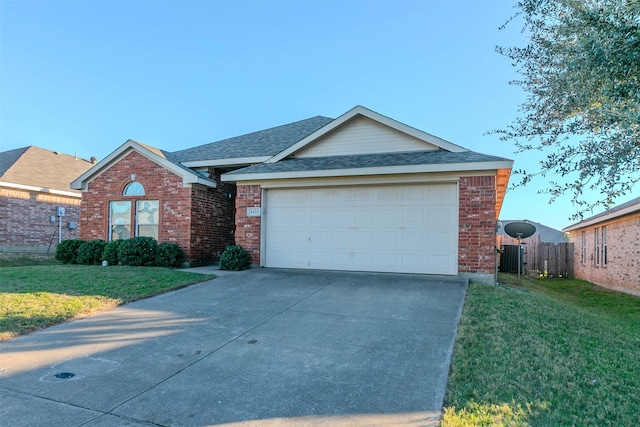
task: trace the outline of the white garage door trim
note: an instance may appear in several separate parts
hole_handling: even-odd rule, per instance
[[[458,191],[456,183],[355,186],[272,189],[264,190],[262,240],[263,265],[270,267],[433,274],[456,275],[458,248]]]

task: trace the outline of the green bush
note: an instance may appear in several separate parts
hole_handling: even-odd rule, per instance
[[[158,245],[157,252],[156,265],[162,267],[177,268],[181,266],[186,260],[186,255],[183,249],[178,244],[172,243],[162,243]]]
[[[131,266],[151,266],[155,265],[158,245],[156,240],[151,237],[144,237],[140,236],[124,240],[118,247],[118,260],[119,264]]]
[[[118,247],[126,240],[115,240],[108,243],[105,247],[102,254],[102,259],[107,261],[109,265],[120,265],[118,254]]]
[[[102,260],[103,253],[107,244],[104,240],[97,239],[99,240],[87,241],[79,246],[77,253],[77,264],[93,265],[100,264]]]
[[[70,240],[65,240],[59,243],[56,248],[55,259],[65,264],[78,264],[78,249],[85,241],[78,239],[68,239]]]
[[[220,258],[219,267],[222,270],[229,270],[238,271],[250,268],[251,256],[244,248],[238,245],[231,245],[226,247]]]

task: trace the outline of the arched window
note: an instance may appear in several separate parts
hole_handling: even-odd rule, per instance
[[[134,236],[143,236],[152,237],[158,240],[160,217],[159,206],[159,200],[149,200],[145,198],[145,190],[143,185],[136,181],[132,181],[123,189],[123,196],[132,197],[125,200],[116,200],[108,202],[110,206],[109,219],[110,235],[109,237],[110,241],[121,239],[127,239]],[[134,174],[131,179],[135,179]]]
[[[123,192],[124,197],[125,196],[143,196],[145,195],[145,191],[143,185],[138,182],[133,182],[129,183],[125,188]]]

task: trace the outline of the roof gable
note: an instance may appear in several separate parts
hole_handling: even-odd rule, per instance
[[[82,190],[87,189],[87,184],[97,177],[125,156],[132,151],[136,151],[150,160],[162,166],[183,178],[183,183],[185,186],[196,183],[210,187],[216,187],[216,182],[204,177],[193,170],[178,163],[174,158],[172,154],[151,146],[130,139],[100,162],[80,176],[71,183],[71,188]]]
[[[0,153],[0,179],[3,183],[30,187],[44,191],[56,191],[71,192],[70,184],[76,177],[89,169],[93,164],[89,161],[78,157],[52,151],[34,146],[30,146]]]
[[[290,156],[298,158],[344,155],[364,155],[385,153],[440,150],[438,146],[400,131],[393,127],[388,126],[363,115],[357,115],[343,125],[320,137]]]
[[[344,132],[341,137],[328,137],[333,133],[338,132],[341,128],[348,129],[351,122],[356,124],[351,130],[347,130],[347,134],[370,130],[374,125],[380,131],[380,125],[387,128],[386,133],[393,136],[395,142],[402,141],[402,145],[410,145],[411,151],[419,151],[440,149],[452,152],[460,152],[469,151],[462,147],[387,117],[361,106],[357,106],[344,114],[268,160],[267,163],[274,163],[288,157],[301,156],[314,157],[313,151],[326,153],[322,155],[330,155],[330,148],[342,148],[345,143]],[[382,145],[378,144],[368,146],[360,144],[360,148],[354,148],[355,154],[372,154],[381,153]],[[393,145],[387,145],[386,152],[394,151]],[[319,148],[324,143],[329,144],[329,149]],[[407,151],[404,147],[396,151]],[[338,151],[338,155],[347,154]],[[362,122],[361,118],[370,119]],[[316,143],[318,147],[311,149]],[[378,126],[371,124],[376,121]],[[399,134],[405,134],[402,139]],[[420,148],[420,142],[425,144]]]

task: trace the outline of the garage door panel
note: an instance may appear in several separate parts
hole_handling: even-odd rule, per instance
[[[443,274],[457,274],[457,188],[455,184],[441,185],[399,185],[384,187],[345,187],[305,189],[285,189],[267,190],[266,196],[265,235],[265,265],[275,267],[357,270]]]

